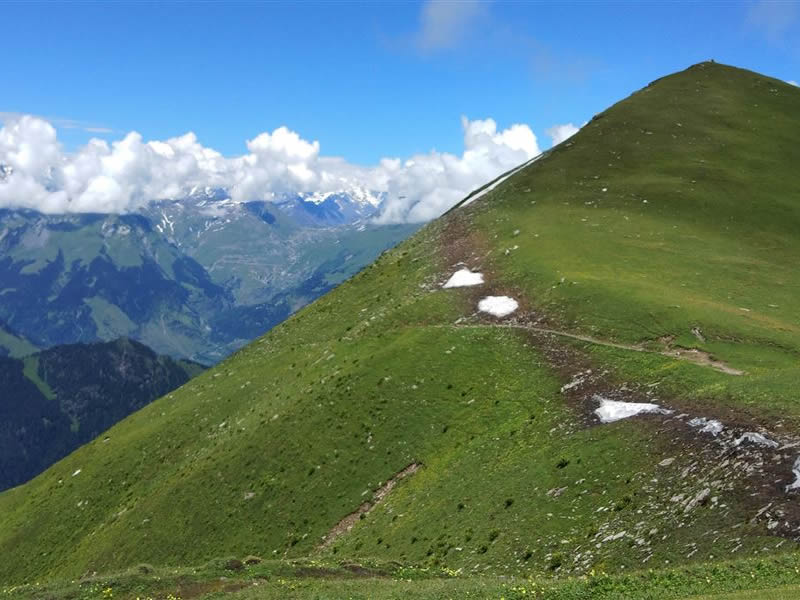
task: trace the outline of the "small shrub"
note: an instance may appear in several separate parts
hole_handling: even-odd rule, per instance
[[[149,575],[155,572],[155,568],[151,565],[146,563],[143,563],[136,566],[135,570],[138,574],[145,575]]]
[[[614,511],[618,512],[621,511],[631,504],[633,500],[630,495],[626,495],[614,505]]]
[[[549,569],[554,571],[558,569],[562,566],[564,558],[563,554],[559,552],[555,552],[551,557],[549,563]]]

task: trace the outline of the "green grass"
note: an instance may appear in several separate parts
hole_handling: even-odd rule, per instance
[[[530,598],[544,600],[759,600],[769,598],[794,598],[800,579],[797,555],[786,555],[765,560],[751,560],[696,565],[690,568],[639,571],[617,575],[593,572],[583,577],[564,580],[530,577],[467,576],[456,570],[407,567],[396,563],[331,563],[319,561],[267,561],[246,565],[234,557],[217,559],[195,568],[158,569],[143,564],[115,574],[85,577],[78,581],[0,587],[0,598],[23,600],[94,600],[113,598],[120,600],[229,600],[327,599],[332,600],[396,600],[405,599],[446,600],[454,598],[505,600],[526,600]]]
[[[713,396],[798,418],[800,411],[793,384],[800,376],[800,303],[800,279],[794,265],[800,250],[800,185],[792,174],[800,152],[791,140],[800,133],[800,91],[786,83],[741,70],[705,63],[645,88],[598,116],[575,137],[506,182],[470,208],[481,235],[491,243],[493,263],[504,285],[515,287],[553,322],[569,330],[621,342],[642,342],[673,334],[678,344],[704,349],[753,376],[739,379],[697,372],[703,386],[684,380],[673,387],[699,396],[711,385]],[[690,334],[699,326],[708,342],[700,342]],[[746,127],[734,122],[739,114],[746,115]],[[613,364],[624,368],[630,356]],[[519,246],[506,256],[503,249]],[[639,368],[636,357],[631,372]]]
[[[45,398],[49,400],[53,400],[57,397],[55,393],[50,387],[39,375],[38,369],[39,361],[38,356],[27,356],[23,360],[23,374],[32,382],[33,382]]]
[[[794,600],[800,596],[800,586],[793,585],[777,588],[768,589],[743,591],[726,594],[720,594],[696,596],[690,600]]]
[[[97,329],[97,335],[99,339],[114,339],[131,334],[137,329],[136,324],[118,307],[112,304],[100,296],[96,296],[85,299],[84,303],[89,306],[92,312],[92,317]]]
[[[0,327],[0,348],[5,348],[10,356],[16,358],[22,357],[36,352],[38,348],[23,338],[12,334]]]
[[[585,362],[614,382],[656,387],[661,399],[709,417],[728,409],[769,423],[780,414],[789,426],[800,414],[793,390],[800,373],[798,324],[800,189],[791,177],[799,156],[794,142],[800,135],[800,91],[783,83],[719,65],[704,65],[660,81],[607,111],[574,137],[467,208],[455,209],[280,326],[175,392],[136,413],[26,485],[0,495],[0,556],[0,582],[34,582],[121,570],[141,562],[178,568],[218,556],[256,554],[274,560],[403,564],[439,572],[461,570],[456,582],[379,580],[367,595],[352,581],[326,583],[299,577],[289,587],[238,592],[240,598],[299,597],[463,597],[476,586],[490,597],[513,598],[507,582],[533,580],[554,586],[551,598],[618,597],[619,586],[652,586],[644,569],[686,568],[734,557],[767,557],[797,548],[754,516],[763,503],[747,478],[720,473],[717,455],[666,432],[657,420],[643,418],[597,426],[586,407],[565,400],[560,388]],[[550,328],[655,349],[666,334],[682,347],[699,347],[747,373],[739,377],[663,356],[558,338],[545,344],[523,331],[497,327],[457,327],[474,314],[476,299],[488,292],[511,294]],[[324,536],[412,461],[423,465],[327,549],[319,549]],[[729,575],[718,584],[687,583],[679,573],[657,581],[686,594],[734,591],[751,572]],[[485,271],[488,283],[481,289],[440,290],[459,259]],[[777,558],[765,563],[770,586],[798,582]],[[694,497],[708,487],[716,499],[687,510],[676,497]],[[584,577],[593,572],[619,579],[607,593]],[[573,364],[554,365],[552,347],[571,353]],[[699,326],[706,342],[691,335]]]

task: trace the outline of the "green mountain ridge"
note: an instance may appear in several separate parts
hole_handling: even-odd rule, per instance
[[[135,564],[188,565],[227,555],[350,561],[392,561],[477,574],[571,575],[679,565],[728,557],[758,556],[794,551],[800,526],[793,472],[800,410],[795,393],[800,369],[800,277],[795,269],[800,250],[800,182],[792,176],[800,155],[800,90],[775,79],[714,63],[702,63],[653,83],[595,117],[579,133],[466,206],[454,209],[264,336],[177,390],[135,413],[27,484],[0,494],[0,553],[16,557],[0,564],[0,582],[24,582],[125,568]],[[655,404],[662,410],[605,423],[595,411],[608,401]],[[486,296],[509,296],[519,305],[502,319],[477,310]],[[485,277],[481,286],[441,289],[452,273],[465,266]],[[417,470],[395,480],[412,464]]]
[[[200,365],[155,354],[152,350],[134,340],[120,339],[115,342],[58,346],[18,359],[0,357],[0,381],[3,392],[0,398],[0,490],[15,486],[28,480],[137,409],[178,387],[203,370]]]

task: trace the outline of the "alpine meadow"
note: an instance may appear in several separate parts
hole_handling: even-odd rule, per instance
[[[800,89],[777,79],[713,62],[704,62],[655,81],[592,118],[572,137],[478,190],[343,283],[190,382],[132,414],[31,481],[0,494],[0,598],[67,599],[476,598],[699,598],[720,600],[797,598],[800,593],[800,302],[800,178]]]

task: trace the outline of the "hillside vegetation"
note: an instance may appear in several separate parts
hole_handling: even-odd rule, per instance
[[[800,523],[793,469],[797,454],[799,319],[800,181],[792,176],[800,158],[800,90],[780,81],[719,64],[703,63],[649,85],[591,120],[580,132],[470,204],[456,208],[343,284],[213,369],[131,416],[27,484],[0,495],[0,555],[16,557],[0,563],[0,582],[19,583],[122,569],[141,562],[184,566],[230,555],[337,562],[392,561],[475,576],[621,574],[636,570],[794,551]],[[594,412],[603,400],[659,404],[661,411],[603,424]],[[476,310],[484,296],[510,296],[520,304],[516,311],[500,319]],[[445,290],[441,286],[464,265],[484,275],[485,284]]]

